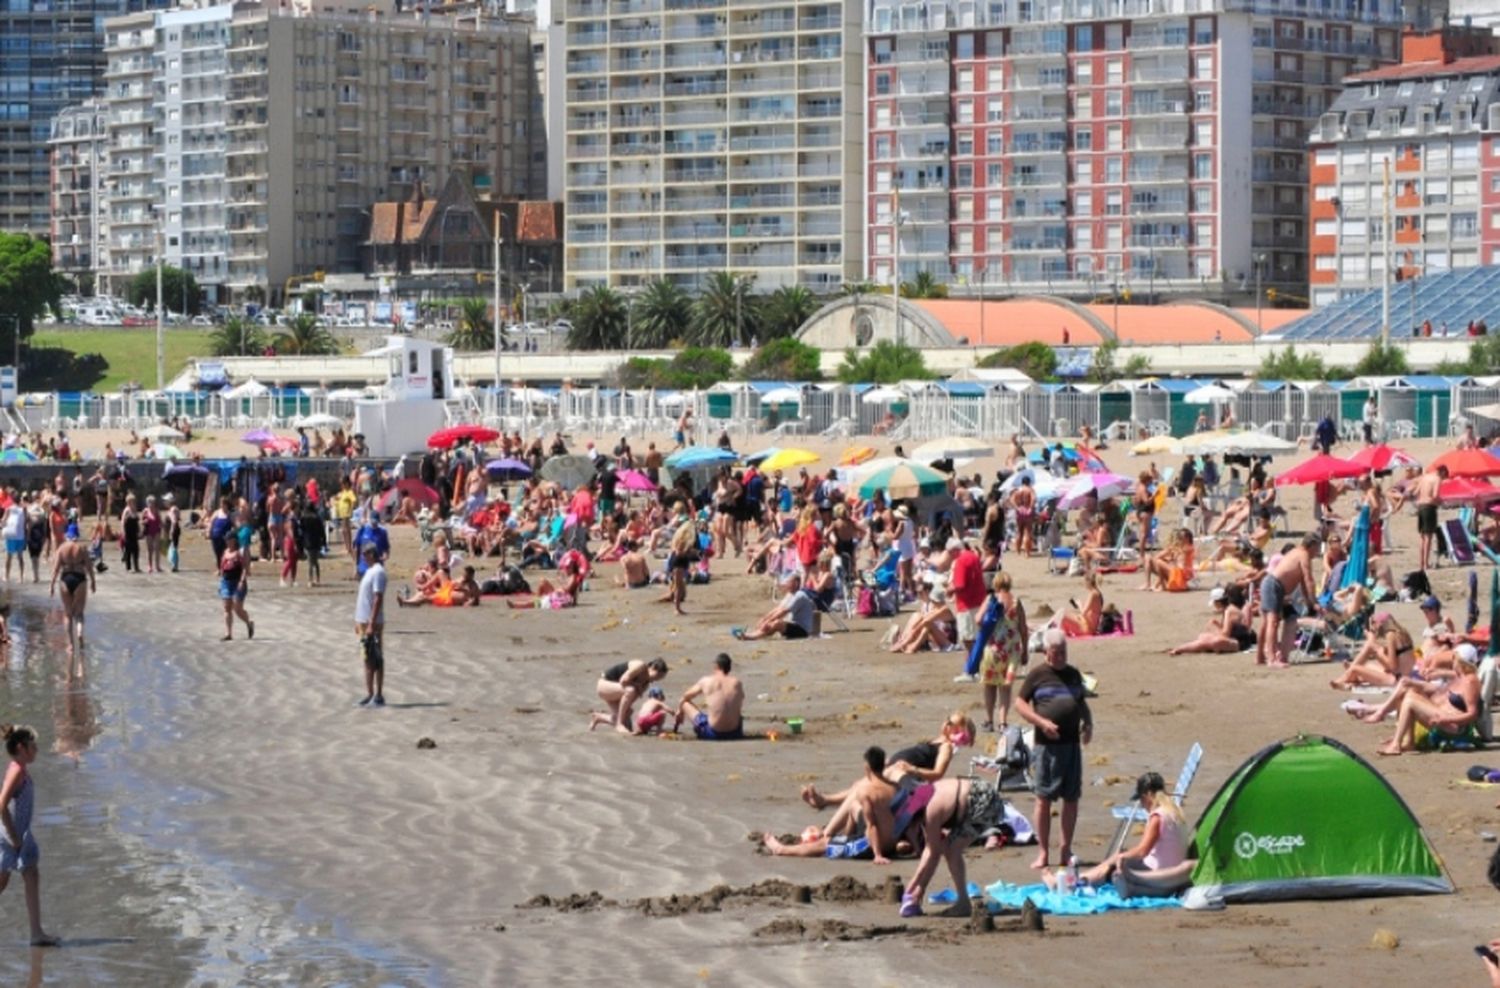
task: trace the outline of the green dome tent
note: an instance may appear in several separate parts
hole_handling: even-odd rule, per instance
[[[1184,904],[1189,908],[1219,908],[1223,903],[1453,892],[1452,882],[1407,805],[1378,771],[1340,742],[1320,736],[1300,736],[1265,748],[1246,761],[1209,802],[1197,826],[1193,854],[1198,860]]]

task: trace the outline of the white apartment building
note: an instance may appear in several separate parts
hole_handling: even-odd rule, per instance
[[[1389,0],[872,0],[867,33],[868,273],[882,284],[928,272],[942,282],[979,290],[1080,295],[1197,293],[1255,282],[1303,295],[1307,284],[1306,144],[1309,127],[1337,96],[1344,76],[1396,61],[1402,9]]]
[[[859,277],[862,267],[860,55],[863,0],[565,0],[566,289],[597,285],[640,286],[662,277],[690,289],[718,270],[754,276],[758,291],[797,283],[822,291]]]
[[[105,179],[107,138],[104,108],[100,101],[90,100],[61,111],[53,118],[48,146],[51,165],[50,180],[50,235],[55,270],[78,281],[93,281],[96,261],[103,253],[104,223],[99,211],[104,204],[101,192]]]
[[[478,198],[522,197],[546,191],[545,131],[537,122],[530,20],[399,13],[392,2],[304,0],[289,8],[244,3],[132,16],[107,21],[107,112],[110,168],[107,273],[119,279],[151,264],[159,228],[167,262],[189,268],[219,301],[278,300],[292,275],[360,270],[374,202],[407,199],[419,184],[433,194],[450,174],[461,174]]]

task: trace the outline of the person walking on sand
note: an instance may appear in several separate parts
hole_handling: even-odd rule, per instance
[[[95,589],[95,572],[88,549],[78,541],[78,527],[74,524],[68,527],[68,539],[54,555],[54,568],[50,583],[49,595],[56,596],[59,580],[64,587],[60,598],[64,614],[68,642],[67,651],[70,657],[69,678],[74,678],[74,656],[81,656],[84,640],[84,614],[89,592]]]
[[[1290,605],[1290,597],[1300,588],[1309,603],[1318,599],[1312,569],[1312,560],[1318,551],[1319,541],[1316,535],[1305,535],[1297,547],[1281,556],[1262,579],[1260,591],[1261,628],[1257,643],[1256,665],[1265,664],[1273,668],[1284,668],[1288,666],[1287,658],[1296,629],[1295,614]]]
[[[0,725],[0,734],[11,761],[0,784],[0,893],[6,889],[13,871],[21,871],[30,927],[30,945],[37,947],[50,947],[59,945],[59,939],[46,933],[41,924],[39,849],[31,831],[35,800],[35,786],[28,769],[35,762],[38,752],[37,736],[33,729],[23,726]]]
[[[701,740],[726,740],[744,738],[742,712],[745,695],[742,682],[731,673],[732,661],[729,655],[721,653],[715,658],[715,671],[701,678],[684,693],[676,713],[674,734],[685,720],[691,723],[696,737]],[[694,700],[700,701],[702,708],[694,704]]]
[[[658,599],[659,603],[672,603],[677,614],[685,614],[682,606],[685,601],[687,578],[690,567],[699,560],[700,554],[697,526],[685,501],[678,501],[676,511],[676,528],[670,542],[668,562],[670,585],[667,595]]]
[[[1425,571],[1428,567],[1434,542],[1439,529],[1438,512],[1441,485],[1448,477],[1447,466],[1438,466],[1436,471],[1422,474],[1416,483],[1413,498],[1416,506],[1417,522],[1419,537],[1419,569]]]
[[[235,615],[245,623],[248,638],[254,639],[255,623],[250,619],[244,605],[247,594],[251,563],[249,551],[237,542],[232,541],[227,544],[219,563],[219,581],[218,594],[223,606],[225,633],[221,641],[231,641]]]
[[[358,705],[385,706],[383,692],[384,671],[383,650],[384,608],[387,585],[387,575],[377,545],[372,541],[366,541],[361,546],[363,573],[358,590],[355,614],[355,632],[362,646],[364,659],[366,694]]]
[[[1021,717],[1036,727],[1036,804],[1033,824],[1040,852],[1032,864],[1033,869],[1045,869],[1049,863],[1052,803],[1062,800],[1060,861],[1066,863],[1071,855],[1082,784],[1082,746],[1092,740],[1093,724],[1081,673],[1068,663],[1067,640],[1060,628],[1050,628],[1044,633],[1045,664],[1029,672],[1017,695],[1015,709]]]

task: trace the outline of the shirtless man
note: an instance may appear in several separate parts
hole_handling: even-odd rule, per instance
[[[87,548],[78,541],[76,528],[70,528],[70,538],[56,551],[49,593],[56,596],[59,579],[63,585],[61,600],[64,612],[68,643],[67,650],[70,657],[69,680],[75,677],[74,657],[79,659],[78,665],[81,672],[81,653],[84,642],[84,615],[88,593],[95,589],[95,573]]]
[[[1262,617],[1262,625],[1257,644],[1257,664],[1266,664],[1274,668],[1284,668],[1289,664],[1286,658],[1295,639],[1296,621],[1286,621],[1285,608],[1290,597],[1300,587],[1308,601],[1316,601],[1316,588],[1312,571],[1312,560],[1317,553],[1319,541],[1315,535],[1306,535],[1297,547],[1284,554],[1262,580],[1260,605]]]
[[[743,738],[742,708],[744,701],[744,690],[741,681],[731,674],[732,661],[729,655],[720,653],[715,660],[716,671],[703,677],[685,692],[678,708],[673,730],[677,731],[684,720],[690,721],[696,736],[702,740],[726,740]],[[693,703],[699,699],[703,709]]]
[[[646,556],[641,552],[637,543],[627,539],[623,545],[626,550],[619,560],[622,572],[616,581],[617,585],[632,589],[637,589],[649,586],[651,582],[650,566]]]
[[[884,777],[886,758],[884,749],[873,745],[864,753],[865,767],[863,778],[851,786],[834,815],[816,838],[797,844],[785,844],[768,831],[762,841],[769,852],[775,856],[823,857],[833,837],[859,837],[861,828],[873,852],[875,864],[889,864],[897,839],[891,803],[896,794],[896,786]]]
[[[1419,568],[1424,571],[1428,568],[1428,562],[1435,537],[1439,529],[1438,520],[1439,491],[1442,482],[1448,478],[1447,467],[1439,466],[1435,472],[1422,474],[1415,483],[1412,497],[1416,505],[1418,528],[1420,539]]]

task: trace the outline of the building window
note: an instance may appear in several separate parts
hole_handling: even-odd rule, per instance
[[[1105,209],[1105,215],[1116,216],[1123,214],[1123,194],[1121,190],[1109,190],[1106,192]]]
[[[998,186],[1002,183],[1003,173],[1003,166],[997,162],[992,162],[987,165],[986,180],[987,186],[994,187]]]
[[[1105,116],[1116,117],[1123,115],[1123,92],[1120,90],[1107,90],[1105,96]]]
[[[892,145],[892,140],[890,135],[877,135],[874,140],[873,154],[874,160],[884,160],[891,157]]]
[[[1194,44],[1199,45],[1212,44],[1214,40],[1214,21],[1210,18],[1200,18],[1193,21],[1193,30]]]
[[[1074,96],[1074,117],[1078,119],[1090,119],[1092,116],[1092,95],[1088,93],[1081,93]]]
[[[961,124],[972,124],[974,121],[974,105],[972,100],[960,100],[957,104],[957,122]]]
[[[971,188],[973,185],[973,168],[972,164],[958,164],[954,170],[955,178],[955,187],[960,188]]]
[[[955,57],[959,59],[974,59],[975,43],[974,35],[970,33],[963,33],[956,36],[956,52]]]
[[[1092,129],[1088,127],[1079,127],[1074,129],[1074,149],[1080,151],[1088,151],[1092,149]]]
[[[1077,192],[1074,196],[1074,214],[1077,216],[1091,216],[1093,213],[1091,192]]]
[[[1004,88],[1004,76],[1003,67],[999,66],[991,66],[986,69],[987,89],[990,91],[1002,91]]]
[[[1123,23],[1113,22],[1105,25],[1105,32],[1104,37],[1106,50],[1115,51],[1123,50],[1125,46],[1123,30]]]
[[[955,242],[955,252],[967,254],[973,252],[973,233],[972,228],[960,228],[956,233]]]
[[[891,108],[889,104],[876,104],[874,114],[874,126],[882,128],[887,128],[891,126]]]
[[[1106,149],[1114,151],[1123,149],[1123,125],[1113,124],[1106,127]]]
[[[876,95],[889,95],[891,87],[891,77],[889,72],[877,72],[874,76],[874,87]]]
[[[1106,64],[1106,80],[1108,84],[1119,84],[1123,83],[1123,61],[1119,59],[1109,59]]]
[[[1206,52],[1194,54],[1193,69],[1193,77],[1197,79],[1212,79],[1214,74],[1212,53]]]
[[[1092,85],[1092,62],[1089,58],[1078,59],[1075,65],[1074,73],[1075,77],[1075,83],[1079,85]]]
[[[1093,30],[1091,25],[1079,25],[1074,28],[1074,50],[1080,52],[1092,51],[1093,46]]]
[[[974,92],[974,71],[972,67],[963,67],[958,69],[957,76],[956,90],[959,92]]]
[[[1334,219],[1321,219],[1316,221],[1314,229],[1314,234],[1318,236],[1333,236],[1337,235],[1338,229],[1338,221]]]
[[[1194,91],[1194,108],[1196,112],[1210,112],[1214,109],[1213,102],[1213,90],[1200,88]]]
[[[1193,154],[1193,177],[1197,179],[1210,179],[1214,177],[1213,168],[1213,155],[1208,153]]]
[[[1105,181],[1109,183],[1120,183],[1123,179],[1123,168],[1122,159],[1118,157],[1110,157],[1105,160]]]
[[[960,156],[972,156],[974,152],[974,141],[973,132],[965,131],[957,134],[956,154]]]
[[[1213,145],[1213,123],[1209,121],[1196,121],[1194,125],[1193,142],[1195,146],[1208,147]]]

